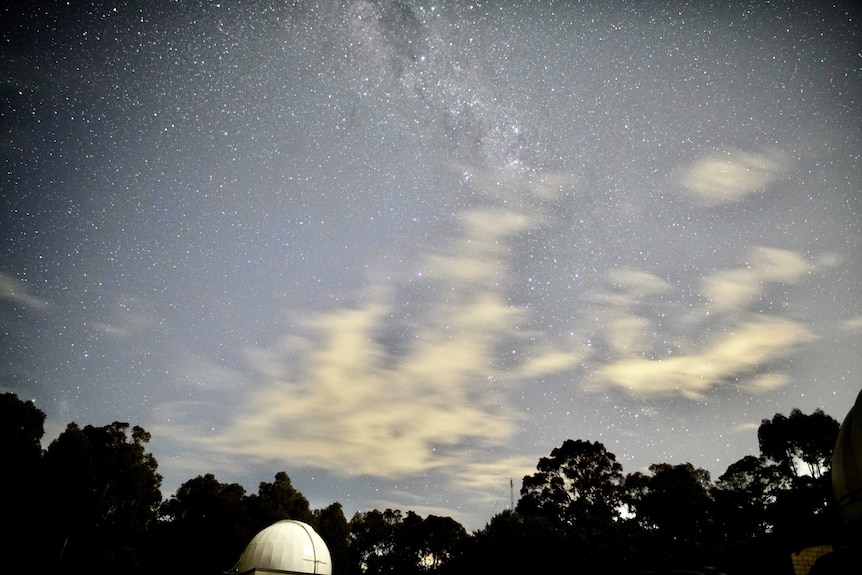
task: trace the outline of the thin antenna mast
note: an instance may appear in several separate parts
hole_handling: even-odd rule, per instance
[[[510,510],[514,512],[514,496],[513,481],[510,477]]]

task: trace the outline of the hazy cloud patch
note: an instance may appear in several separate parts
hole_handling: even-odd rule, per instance
[[[733,426],[732,431],[735,433],[742,433],[749,434],[758,430],[760,423],[750,422],[744,422]]]
[[[765,190],[786,170],[786,161],[781,153],[773,152],[754,154],[731,150],[724,153],[700,159],[683,173],[680,182],[687,193],[694,201],[704,206],[714,206],[740,202],[750,195]]]
[[[744,379],[741,384],[742,389],[752,394],[757,394],[764,393],[778,389],[785,386],[789,383],[789,379],[785,374],[774,372],[762,374],[751,378]]]
[[[647,271],[630,268],[622,268],[609,271],[607,275],[607,281],[608,289],[595,295],[594,300],[603,303],[627,309],[632,306],[658,295],[671,291],[672,287],[667,281]]]
[[[503,484],[502,478],[511,478],[515,481],[516,489],[519,488],[521,478],[535,471],[536,463],[540,455],[534,457],[526,456],[516,456],[502,457],[494,461],[476,462],[471,462],[466,465],[463,473],[459,474],[455,482],[461,486],[475,491],[483,496],[498,491]]]
[[[843,330],[850,332],[862,333],[862,316],[857,316],[852,318],[846,319],[841,322],[841,326]]]
[[[321,312],[265,346],[248,350],[247,363],[251,374],[241,386],[243,374],[212,373],[220,389],[243,388],[225,426],[189,440],[221,457],[242,456],[253,463],[288,461],[293,465],[385,477],[401,477],[433,471],[446,481],[477,491],[499,482],[500,475],[527,474],[535,460],[514,458],[491,464],[471,455],[503,449],[521,429],[509,394],[540,384],[543,377],[570,371],[579,373],[587,390],[623,389],[634,397],[679,395],[697,400],[715,386],[732,384],[749,393],[763,393],[785,386],[788,380],[776,367],[814,337],[802,323],[775,314],[753,313],[752,306],[771,284],[796,284],[813,265],[796,252],[766,247],[754,247],[739,266],[691,279],[687,290],[676,278],[663,278],[649,270],[627,267],[609,270],[604,290],[592,296],[594,329],[582,340],[573,329],[571,344],[528,331],[532,314],[527,307],[511,303],[512,257],[524,235],[554,221],[548,205],[571,180],[561,175],[534,180],[515,172],[477,187],[475,201],[452,216],[456,230],[442,246],[416,254],[410,265],[374,281],[349,305]],[[725,165],[724,196],[740,198],[775,170],[765,160],[736,154],[733,169]],[[711,174],[717,188],[716,165],[700,167],[691,174]]]
[[[26,283],[8,274],[0,272],[0,299],[4,299],[31,309],[39,310],[43,310],[49,307],[49,303],[45,300],[31,294]]]
[[[790,286],[801,282],[815,266],[797,252],[769,247],[752,247],[741,266],[711,272],[700,280],[689,280],[700,290],[687,290],[644,271],[631,269],[615,270],[607,275],[606,289],[593,298],[597,305],[591,314],[597,320],[589,340],[596,351],[588,363],[584,387],[589,390],[622,389],[635,396],[682,396],[699,400],[713,387],[730,384],[750,394],[761,394],[781,388],[789,383],[789,377],[777,368],[815,337],[805,325],[776,311],[764,311],[754,304],[767,296],[772,284]],[[697,297],[685,296],[693,291]]]
[[[186,353],[179,366],[172,374],[175,384],[180,388],[199,390],[209,392],[230,392],[247,385],[247,374],[237,370],[228,368],[216,362],[197,354]]]
[[[682,356],[675,356],[658,359],[630,358],[603,366],[598,370],[597,383],[601,385],[619,387],[637,395],[681,395],[694,399],[700,399],[703,393],[713,386],[746,378],[763,378],[764,374],[759,372],[769,369],[771,364],[791,356],[799,345],[812,340],[813,336],[801,323],[785,319],[755,316],[733,330],[714,338],[702,351]]]
[[[609,274],[609,282],[615,286],[621,288],[636,300],[640,298],[649,297],[666,292],[672,289],[669,283],[663,279],[655,275],[642,270],[630,268],[613,269]]]
[[[512,411],[499,381],[507,376],[513,342],[519,338],[516,327],[527,311],[508,302],[505,294],[512,237],[536,224],[536,218],[520,210],[485,204],[457,214],[460,229],[442,249],[419,255],[411,271],[369,286],[367,302],[322,313],[267,349],[250,349],[247,358],[257,380],[250,387],[227,429],[205,443],[219,452],[243,454],[254,462],[288,460],[297,465],[392,478],[436,469],[447,474],[464,465],[466,450],[504,445],[516,433],[519,416]],[[425,301],[412,301],[409,314],[398,303],[401,289],[418,290]]]
[[[611,351],[615,355],[626,355],[636,353],[644,353],[652,346],[654,322],[646,317],[633,314],[626,314],[618,311],[605,322],[605,337]]]
[[[744,309],[759,298],[764,292],[767,283],[795,284],[814,266],[803,257],[794,251],[764,247],[755,247],[751,251],[744,266],[728,270],[721,270],[705,278],[702,283],[702,295],[708,300],[711,311],[732,311]]]
[[[416,472],[444,465],[446,449],[468,439],[496,444],[513,435],[515,419],[486,386],[495,340],[493,334],[506,317],[507,307],[487,294],[473,305],[460,311],[451,328],[421,332],[406,357],[396,363],[373,337],[384,308],[371,307],[337,312],[316,322],[322,335],[311,354],[304,356],[301,371],[295,375],[286,369],[276,378],[273,362],[259,361],[260,373],[268,374],[262,388],[252,394],[226,436],[226,449],[235,449],[262,459],[286,458],[306,465],[386,476]]]
[[[588,355],[582,346],[574,347],[569,350],[558,350],[550,349],[534,353],[521,364],[514,376],[518,379],[530,379],[572,370],[581,365]]]

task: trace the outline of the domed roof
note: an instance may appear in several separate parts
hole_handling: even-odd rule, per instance
[[[842,523],[846,526],[853,524],[862,525],[862,392],[860,392],[855,404],[845,418],[841,426],[832,459],[832,470],[833,492]]]
[[[250,542],[241,556],[236,569],[239,574],[256,570],[331,575],[332,569],[330,552],[320,535],[308,524],[293,520],[284,520],[275,523],[259,532]]]

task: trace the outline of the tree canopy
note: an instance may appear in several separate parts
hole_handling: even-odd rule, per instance
[[[44,433],[45,413],[38,409],[32,401],[21,401],[14,393],[0,394],[0,460],[4,469],[0,474],[0,494],[4,494],[0,519],[4,535],[0,539],[0,554],[10,572],[21,572],[28,566],[21,563],[24,557],[32,557],[42,551],[31,535],[38,527],[42,515],[46,513],[42,483],[46,482],[40,441]]]
[[[0,394],[0,461],[8,462],[13,461],[20,466],[24,466],[28,469],[36,466],[41,457],[41,448],[40,441],[44,433],[45,413],[38,409],[32,401],[21,401],[12,393]],[[18,474],[3,474],[2,480],[7,481],[21,476]]]
[[[7,528],[1,547],[9,568],[17,572],[31,566],[18,559],[44,555],[43,563],[68,571],[142,573],[223,573],[231,568],[255,533],[278,520],[290,518],[310,523],[326,541],[338,573],[353,575],[498,572],[572,572],[666,568],[728,544],[770,535],[797,545],[813,539],[821,542],[829,536],[831,453],[839,425],[819,409],[808,415],[798,410],[763,420],[757,432],[761,454],[741,457],[713,483],[708,472],[689,464],[658,463],[624,476],[621,464],[601,443],[569,439],[538,461],[535,473],[524,477],[517,507],[494,515],[484,528],[470,534],[453,518],[392,509],[358,512],[348,521],[339,502],[315,510],[283,470],[250,495],[240,484],[219,482],[211,472],[185,481],[170,498],[163,500],[156,459],[146,448],[151,435],[142,428],[118,421],[102,427],[70,425],[43,451],[40,444],[46,416],[31,403],[6,393],[0,397],[0,457],[19,474],[3,474],[4,524]],[[36,550],[31,539],[15,531],[38,522],[48,525],[46,538]]]
[[[145,446],[151,435],[139,426],[133,426],[129,435],[129,423],[115,422],[103,427],[86,426],[81,428],[73,422],[49,445],[44,457],[47,475],[58,479],[47,494],[54,516],[54,544],[59,556],[58,563],[65,568],[112,569],[122,565],[132,565],[139,570],[141,559],[128,543],[132,541],[143,541],[157,518],[162,497],[160,487],[162,478],[157,472],[157,463],[153,455],[146,452]]]
[[[758,431],[758,440],[761,454],[777,464],[789,475],[795,476],[808,475],[816,479],[822,477],[831,464],[831,457],[841,424],[818,408],[809,416],[797,409],[793,409],[788,417],[778,413],[771,419],[763,419]]]
[[[615,455],[607,451],[603,445],[597,442],[568,439],[559,447],[553,449],[549,457],[544,457],[539,460],[536,474],[524,477],[521,490],[521,497],[516,508],[518,512],[527,515],[539,515],[570,526],[578,525],[583,528],[610,523],[618,517],[620,504],[620,487],[623,479],[622,466],[616,460]]]
[[[159,524],[158,539],[162,548],[160,556],[171,558],[161,567],[168,573],[187,573],[197,571],[214,573],[223,572],[237,561],[245,546],[255,533],[247,506],[245,489],[240,484],[219,482],[213,474],[206,474],[187,481],[178,488],[174,496],[164,502],[161,509],[162,520]]]
[[[274,481],[270,483],[260,482],[257,496],[252,495],[249,502],[255,522],[262,528],[282,519],[293,519],[309,523],[313,522],[313,516],[309,502],[293,485],[287,473],[282,470],[275,475]]]
[[[674,465],[665,463],[649,465],[649,475],[638,472],[626,476],[624,501],[640,527],[647,532],[660,534],[665,541],[664,546],[670,549],[696,547],[703,544],[709,532],[709,519],[711,514],[710,473],[688,463]]]

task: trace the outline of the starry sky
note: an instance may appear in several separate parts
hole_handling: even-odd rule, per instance
[[[122,420],[149,430],[166,497],[186,480],[208,472],[253,492],[283,470],[315,508],[341,501],[346,514],[388,507],[454,517],[472,531],[509,505],[510,488],[567,438],[600,441],[632,473],[655,463],[692,463],[718,477],[733,461],[758,452],[756,430],[762,418],[819,408],[842,421],[862,386],[862,166],[859,123],[862,92],[862,21],[852,2],[394,1],[71,1],[2,8],[0,119],[3,170],[0,186],[0,389],[31,400],[47,414],[45,445],[70,423],[101,425]]]

